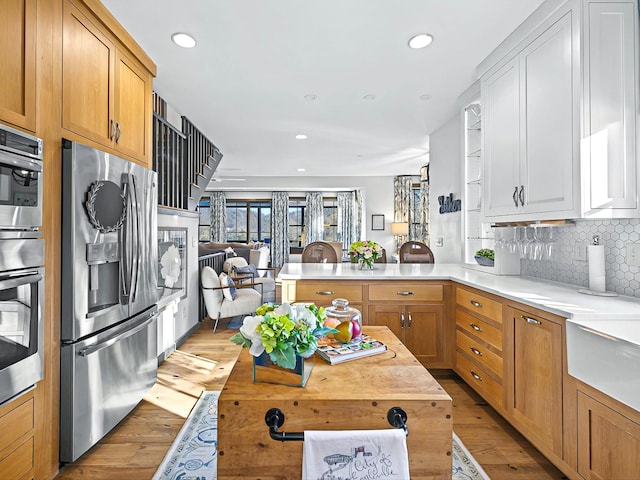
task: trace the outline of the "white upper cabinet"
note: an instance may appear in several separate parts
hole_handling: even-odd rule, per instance
[[[501,46],[503,58],[489,58],[483,65],[492,65],[481,77],[483,113],[483,191],[482,214],[484,221],[495,222],[546,220],[569,218],[640,218],[638,148],[640,82],[638,54],[638,5],[636,1],[586,0],[548,0],[547,18],[525,22],[505,43],[514,42],[512,48]]]
[[[485,108],[485,126],[483,130],[485,179],[484,188],[484,218],[493,221],[530,220],[564,218],[575,215],[577,210],[576,182],[578,170],[577,136],[579,132],[578,107],[576,95],[574,50],[572,30],[572,12],[569,11],[531,40],[515,56],[482,79],[482,101]]]
[[[636,1],[619,2],[589,2],[584,12],[586,28],[584,34],[585,61],[584,68],[584,134],[582,144],[583,182],[582,202],[584,217],[640,217],[638,198],[639,170],[637,164],[638,88],[638,14]]]

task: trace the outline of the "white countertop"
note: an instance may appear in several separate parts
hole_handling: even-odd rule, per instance
[[[375,270],[359,270],[357,265],[349,263],[327,264],[289,263],[284,265],[277,278],[281,280],[330,280],[334,278],[345,280],[451,280],[568,318],[587,320],[617,319],[640,320],[640,299],[625,296],[611,297],[604,297],[585,295],[578,292],[581,287],[528,277],[518,276],[501,276],[483,272],[457,264],[375,264]]]

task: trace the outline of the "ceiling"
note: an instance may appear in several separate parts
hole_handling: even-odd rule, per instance
[[[223,179],[257,176],[344,176],[418,174],[420,167],[428,161],[429,135],[457,113],[457,97],[475,81],[474,68],[543,1],[540,0],[190,0],[102,0],[105,5],[159,66],[153,89],[181,114],[186,116],[225,154],[215,177]],[[189,32],[198,42],[194,49],[182,49],[169,39],[174,32]],[[435,38],[431,45],[417,51],[406,45],[412,34],[429,33]],[[296,140],[297,133],[309,136],[306,140]]]

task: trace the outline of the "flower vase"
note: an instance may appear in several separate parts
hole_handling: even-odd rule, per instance
[[[305,386],[312,370],[314,355],[308,358],[304,358],[300,356],[296,355],[296,363],[295,368],[289,369],[281,367],[273,363],[268,353],[266,351],[257,357],[253,357],[253,381],[301,387]]]
[[[362,270],[373,270],[374,268],[374,263],[373,261],[369,261],[362,259],[360,260],[359,261],[359,269]]]

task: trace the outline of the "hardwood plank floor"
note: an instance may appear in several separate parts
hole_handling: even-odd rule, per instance
[[[230,343],[229,338],[235,331],[226,329],[222,324],[214,335],[211,323],[203,322],[200,329],[191,337],[159,367],[158,382],[130,415],[78,461],[62,467],[56,480],[110,480],[123,478],[148,479],[152,477],[179,431],[202,390],[221,390],[239,353],[239,347]],[[463,442],[493,480],[531,480],[562,479],[563,475],[463,382],[453,375],[444,377],[439,375],[437,379],[454,400],[454,429]]]

